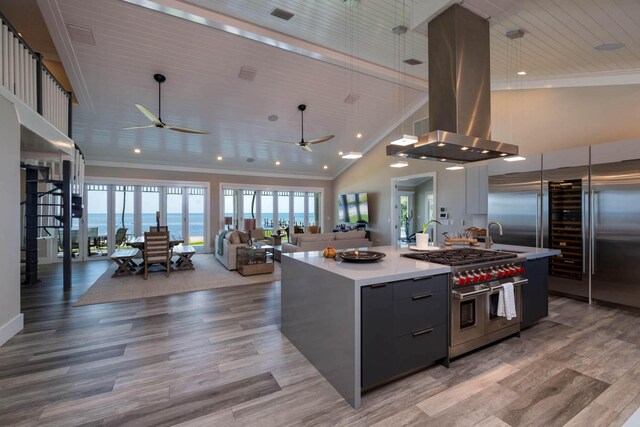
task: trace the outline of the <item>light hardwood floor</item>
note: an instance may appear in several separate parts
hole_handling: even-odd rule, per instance
[[[551,317],[515,337],[455,360],[449,370],[438,365],[365,394],[361,408],[354,411],[279,332],[279,282],[273,282],[135,301],[74,308],[72,304],[109,265],[101,261],[74,264],[74,289],[68,293],[62,292],[61,265],[41,267],[41,284],[23,288],[22,309],[25,315],[25,329],[0,349],[0,425],[4,425],[223,426],[233,425],[286,426],[353,425],[488,426],[621,425],[640,405],[640,315],[557,297],[550,298]]]

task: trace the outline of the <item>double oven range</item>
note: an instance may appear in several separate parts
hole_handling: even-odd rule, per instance
[[[498,340],[520,332],[521,300],[521,287],[529,282],[523,276],[524,270],[523,261],[516,259],[518,254],[468,248],[401,254],[404,257],[451,266],[452,270],[450,277],[450,326],[449,357],[453,358]],[[499,291],[506,282],[513,283],[517,316],[509,320],[505,317],[498,316],[498,307]]]

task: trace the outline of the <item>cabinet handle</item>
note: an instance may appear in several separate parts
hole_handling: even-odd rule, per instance
[[[379,288],[384,287],[388,284],[384,283],[380,283],[382,284],[377,284],[371,285],[372,290],[374,288]]]
[[[432,293],[427,293],[423,294],[417,295],[412,296],[413,301],[421,299],[426,298],[432,297]]]
[[[411,279],[414,281],[426,280],[429,280],[433,278],[433,276],[427,276],[425,277],[419,277]]]
[[[433,330],[433,328],[429,328],[414,332],[412,334],[413,338],[414,337],[428,333],[431,333]]]

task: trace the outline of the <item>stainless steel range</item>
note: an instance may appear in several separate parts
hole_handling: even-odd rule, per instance
[[[521,286],[529,282],[521,276],[524,271],[523,261],[517,259],[517,254],[477,249],[466,248],[436,251],[408,253],[401,256],[451,266],[452,270],[450,281],[451,298],[450,315],[450,333],[449,357],[455,357],[495,341],[520,332],[521,298]],[[517,316],[509,320],[497,315],[499,292],[503,283],[513,282]]]

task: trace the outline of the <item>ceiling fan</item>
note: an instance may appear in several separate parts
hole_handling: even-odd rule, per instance
[[[301,104],[297,107],[301,114],[301,137],[300,141],[274,141],[279,142],[295,144],[299,146],[303,151],[312,152],[310,144],[316,144],[324,142],[334,138],[335,135],[328,135],[323,137],[305,141],[304,138],[304,112],[306,109],[306,104]]]
[[[126,130],[132,129],[151,128],[155,127],[162,129],[168,129],[180,132],[194,134],[208,134],[211,132],[202,130],[192,129],[177,126],[169,125],[163,122],[161,118],[161,84],[166,81],[166,77],[161,74],[154,74],[154,79],[158,84],[158,116],[154,115],[151,111],[144,106],[136,103],[135,105],[152,123],[148,125],[133,126],[122,128]]]

